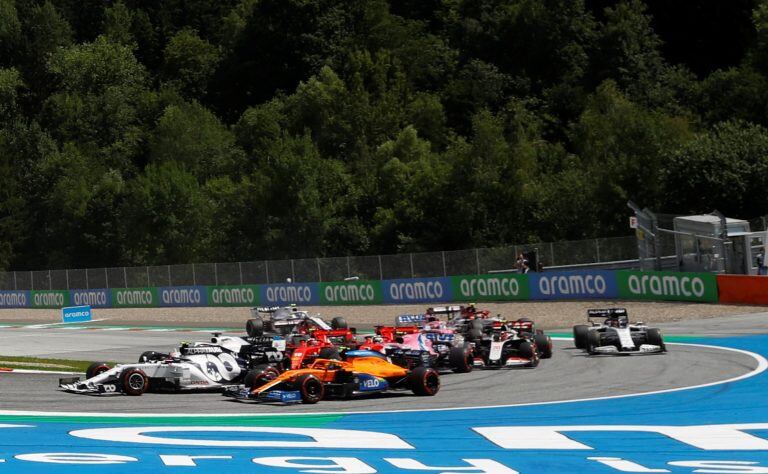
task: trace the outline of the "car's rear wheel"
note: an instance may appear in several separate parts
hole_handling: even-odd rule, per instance
[[[86,371],[86,379],[90,379],[96,376],[111,369],[105,362],[95,362],[90,364]]]
[[[246,323],[246,331],[249,337],[259,337],[263,335],[264,331],[264,323],[260,316],[255,318],[249,319]]]
[[[278,377],[280,373],[278,369],[270,365],[263,364],[256,366],[247,373],[244,379],[244,385],[249,389],[257,388],[262,386]]]
[[[449,354],[449,362],[453,371],[457,373],[464,373],[471,372],[473,367],[473,363],[471,351],[469,347],[460,347],[452,347]]]
[[[585,325],[574,325],[573,328],[573,337],[576,348],[583,349],[587,349],[587,338],[589,331],[589,327]]]
[[[475,319],[470,322],[469,331],[469,336],[470,340],[478,340],[482,339],[483,335],[483,329],[484,327],[482,321]]]
[[[301,395],[303,403],[310,404],[314,404],[322,400],[324,393],[324,386],[321,380],[311,374],[305,374],[298,377],[296,385]]]
[[[334,317],[331,322],[331,327],[336,330],[341,329],[347,329],[348,327],[347,321],[342,317]]]
[[[341,360],[341,356],[339,350],[334,347],[324,347],[320,349],[318,355],[318,359],[322,359]]]
[[[421,366],[419,366],[409,373],[408,376],[410,387],[414,394],[421,396],[433,396],[440,390],[440,381],[439,374],[434,369]]]
[[[666,351],[666,348],[660,329],[656,328],[649,328],[647,331],[647,342],[652,345],[656,345],[660,347],[662,351]]]
[[[537,334],[533,337],[539,354],[542,359],[546,359],[551,358],[553,353],[552,342],[551,337],[544,334]]]
[[[149,385],[149,380],[145,373],[139,369],[127,369],[122,375],[121,380],[122,378],[123,390],[125,394],[132,396],[139,396],[146,392]]]

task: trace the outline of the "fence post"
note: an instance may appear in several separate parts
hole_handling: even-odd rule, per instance
[[[316,258],[316,262],[318,275],[318,282],[322,282],[322,276],[321,272],[320,259],[318,258]]]
[[[414,266],[413,261],[413,253],[409,253],[410,262],[411,278],[415,278]]]
[[[265,263],[265,268],[266,278],[267,284],[270,284],[269,267],[268,262],[270,261],[266,260]]]
[[[383,268],[381,254],[378,255],[379,272],[380,280],[383,280]]]
[[[295,273],[294,263],[294,259],[292,259],[290,260],[291,264],[291,281],[295,283],[296,282]]]
[[[214,275],[215,285],[219,286],[218,285],[218,264],[216,263],[214,263]]]
[[[479,275],[480,273],[480,266],[479,249],[475,249],[476,259],[476,274]]]
[[[595,239],[596,255],[597,260],[598,264],[601,260],[600,257],[599,239]]]
[[[446,277],[447,275],[447,269],[446,264],[445,251],[443,251],[441,252],[442,256],[443,272],[443,276]]]
[[[244,284],[243,279],[242,266],[242,262],[238,262],[239,276],[240,281],[240,285],[242,285]],[[194,268],[193,266],[193,270],[194,272]]]
[[[17,285],[17,280],[16,271],[13,272],[14,282],[14,290],[18,290]]]
[[[555,265],[554,250],[554,246],[553,242],[550,242],[550,248],[551,260],[550,265],[553,266]]]
[[[106,288],[110,288],[109,283],[109,281],[108,274],[106,266],[104,269],[105,277],[105,284]],[[49,275],[49,281],[50,279],[50,273]]]
[[[49,291],[50,290],[52,290],[52,283],[51,274],[51,270],[48,271]]]
[[[147,287],[151,286],[150,285],[149,267],[147,266],[145,266],[145,270],[147,279]]]
[[[346,271],[347,277],[350,277],[351,270],[350,263],[350,257],[348,256],[346,257],[347,273]]]
[[[167,265],[168,281],[168,286],[174,286],[172,285],[171,268],[171,264]]]
[[[85,269],[86,285],[86,289],[90,289],[89,279],[88,272],[88,268]]]
[[[34,272],[30,271],[30,282],[31,290],[34,290],[34,278],[33,273]]]
[[[123,267],[124,285],[125,288],[128,288],[127,281],[127,268],[125,267]]]
[[[192,267],[192,272],[193,282],[193,286],[196,286],[196,276],[195,269],[195,265],[193,262]]]
[[[67,290],[71,289],[70,288],[69,278],[68,273],[68,269],[66,269],[65,272],[66,282]],[[14,276],[15,278],[15,274],[14,272]]]

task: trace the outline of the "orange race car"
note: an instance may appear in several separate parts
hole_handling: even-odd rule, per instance
[[[312,404],[326,398],[350,398],[354,396],[396,390],[411,390],[415,395],[428,396],[436,395],[440,387],[440,376],[433,368],[417,367],[411,370],[389,363],[382,354],[371,351],[346,351],[345,360],[316,359],[308,368],[287,371],[280,374],[272,371],[246,376],[246,386],[232,387],[225,391],[223,395],[243,400],[266,401],[289,403],[302,402]]]

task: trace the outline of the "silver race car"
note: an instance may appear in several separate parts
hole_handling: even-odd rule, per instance
[[[659,353],[666,352],[666,347],[664,343],[660,329],[647,327],[643,322],[630,323],[626,308],[610,308],[606,309],[588,309],[588,319],[591,325],[574,325],[573,332],[575,345],[592,355],[601,354]]]
[[[78,377],[59,379],[59,386],[62,390],[75,393],[140,395],[147,391],[220,390],[230,385],[242,383],[247,379],[255,380],[260,378],[270,380],[280,374],[278,367],[283,360],[286,343],[285,339],[279,336],[229,337],[215,332],[210,342],[185,343],[167,354],[153,351],[144,352],[136,364],[118,364],[114,368],[102,362],[95,362],[86,370],[86,379],[82,381]]]

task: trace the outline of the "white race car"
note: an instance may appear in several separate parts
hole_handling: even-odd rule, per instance
[[[75,393],[140,395],[148,391],[219,390],[231,385],[257,379],[269,380],[279,375],[278,365],[283,361],[286,342],[284,338],[277,336],[264,336],[247,338],[223,336],[215,332],[210,342],[183,343],[180,347],[167,354],[151,351],[143,353],[136,364],[118,364],[114,368],[102,362],[95,362],[86,370],[86,380],[80,381],[79,377],[59,379],[59,386],[62,390]]]
[[[666,347],[664,343],[660,329],[647,327],[643,322],[630,323],[626,308],[610,308],[606,309],[588,309],[588,319],[591,325],[574,325],[573,332],[575,345],[592,355],[601,354],[656,353],[666,352]]]

